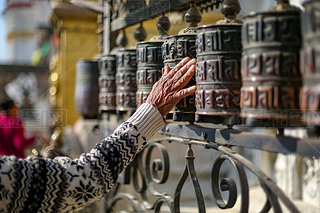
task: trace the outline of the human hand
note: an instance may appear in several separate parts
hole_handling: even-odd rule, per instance
[[[157,108],[160,113],[163,116],[170,112],[171,109],[178,103],[180,99],[188,96],[195,93],[196,89],[195,85],[187,88],[183,88],[190,80],[195,73],[196,67],[195,68],[196,63],[196,59],[191,60],[188,56],[182,60],[174,68],[170,69],[167,65],[161,78],[154,85],[147,99],[146,103],[150,104]]]

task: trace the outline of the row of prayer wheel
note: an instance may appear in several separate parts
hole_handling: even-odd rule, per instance
[[[248,126],[275,127],[320,126],[319,112],[320,104],[320,64],[317,60],[320,50],[320,27],[317,9],[320,5],[320,1],[308,1],[304,3],[305,10],[302,14],[300,9],[289,5],[287,0],[278,1],[278,5],[265,12],[252,13],[243,18],[243,23],[235,18],[241,9],[238,0],[224,0],[221,11],[226,18],[213,25],[197,26],[201,19],[201,13],[193,3],[185,16],[189,27],[180,31],[178,35],[163,35],[156,39],[137,43],[136,49],[120,49],[116,55],[107,55],[100,58],[100,75],[99,79],[100,91],[99,97],[100,105],[100,111],[134,111],[136,107],[145,102],[154,84],[161,76],[162,71],[165,66],[173,67],[185,57],[197,58],[196,74],[187,86],[197,84],[197,94],[183,99],[176,105],[166,118],[176,121],[200,122],[231,125],[244,123]],[[303,37],[300,32],[300,20],[302,24]],[[159,19],[164,20],[164,16]]]
[[[304,115],[304,121],[307,125],[311,127],[310,129],[315,130],[318,135],[320,132],[320,66],[320,15],[319,11],[320,5],[320,1],[312,1],[308,0],[310,1],[305,1],[304,6],[305,11],[302,14],[302,26],[303,38],[302,47],[300,53],[300,71],[303,77],[303,86],[300,92],[300,107],[301,111]]]

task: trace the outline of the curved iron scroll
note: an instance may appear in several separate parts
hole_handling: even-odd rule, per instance
[[[232,208],[235,204],[237,200],[237,189],[236,184],[233,178],[222,178],[219,185],[219,179],[220,169],[224,161],[227,159],[236,170],[240,180],[241,190],[241,205],[240,212],[248,212],[249,206],[249,190],[247,178],[244,169],[242,165],[236,161],[234,161],[226,155],[220,155],[216,160],[212,168],[211,177],[211,185],[213,193],[214,198],[217,205],[222,209],[227,209]],[[229,191],[229,197],[227,203],[224,202],[220,193],[220,189],[222,191]]]
[[[132,180],[132,185],[136,192],[135,196],[124,194],[119,195],[118,190],[123,184],[117,182],[116,187],[110,195],[108,201],[110,205],[107,210],[112,213],[113,205],[121,199],[131,205],[132,209],[136,209],[140,208],[141,212],[148,211],[160,212],[163,206],[167,206],[170,212],[175,213],[179,213],[181,205],[180,201],[181,193],[186,180],[189,176],[193,184],[194,189],[198,206],[198,212],[206,212],[206,207],[199,181],[197,175],[194,163],[195,158],[191,146],[202,146],[206,149],[217,150],[220,154],[216,159],[212,166],[211,175],[211,184],[213,199],[219,208],[226,211],[234,207],[238,197],[241,197],[240,208],[240,212],[249,212],[249,189],[247,175],[245,168],[257,177],[267,197],[267,201],[262,207],[260,212],[269,212],[272,208],[274,212],[282,212],[283,205],[291,212],[300,212],[294,204],[272,180],[258,168],[245,158],[232,150],[230,147],[220,146],[214,143],[176,138],[166,138],[164,139],[157,139],[152,142],[140,153],[136,157],[134,161],[126,171],[126,177],[130,176],[129,172],[133,172],[130,179],[123,183],[128,185]],[[164,142],[176,142],[187,145],[187,151],[185,167],[179,180],[177,180],[177,184],[174,195],[171,196],[165,193],[160,193],[155,189],[154,185],[166,183],[169,176],[170,166],[170,160],[166,148],[162,143]],[[220,172],[222,165],[225,161],[230,162],[236,172],[238,177],[232,177],[220,178]],[[161,158],[151,159],[152,154],[156,149],[161,154]],[[228,191],[228,199],[224,200],[221,195],[221,191]],[[237,183],[234,178],[237,178],[240,186],[237,188]],[[140,200],[139,206],[136,202]],[[160,171],[163,175],[159,175]],[[238,188],[240,189],[238,194]]]

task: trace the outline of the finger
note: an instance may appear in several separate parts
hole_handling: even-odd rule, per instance
[[[163,74],[163,76],[168,74],[171,70],[169,66],[165,66]]]
[[[186,57],[180,61],[177,65],[172,68],[170,73],[168,75],[169,79],[170,78],[179,70],[192,59],[188,58],[190,57]]]
[[[175,94],[176,98],[178,98],[180,100],[182,98],[186,97],[195,93],[196,91],[196,85],[194,85],[192,86],[181,90]]]
[[[190,68],[192,66],[196,64],[196,59],[192,59],[174,74],[173,79],[174,82],[178,81]]]
[[[182,77],[175,83],[173,88],[177,88],[180,89],[187,85],[187,84],[191,79],[195,73],[196,67],[195,65],[192,65]]]

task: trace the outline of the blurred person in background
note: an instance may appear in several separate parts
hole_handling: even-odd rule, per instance
[[[25,149],[36,141],[36,136],[28,138],[25,137],[25,133],[22,121],[18,117],[19,109],[17,105],[8,97],[6,97],[5,100],[0,103],[0,155],[13,155],[19,158],[25,158]]]

